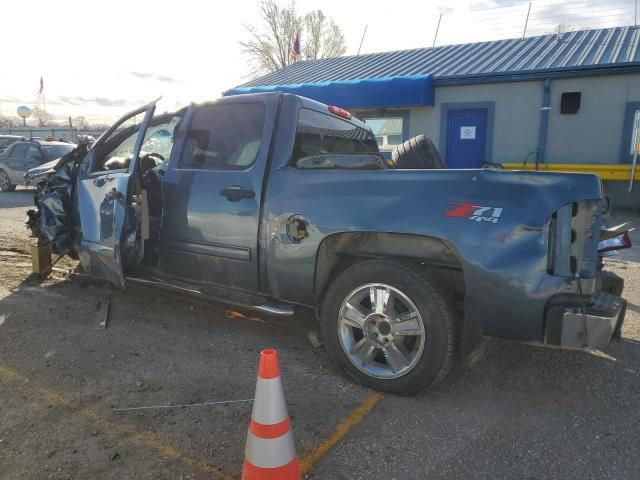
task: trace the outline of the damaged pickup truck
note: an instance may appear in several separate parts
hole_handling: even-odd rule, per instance
[[[155,116],[155,102],[124,116],[89,148],[82,145],[49,170],[27,173],[39,189],[28,222],[34,234],[58,252],[78,259],[85,272],[124,288],[127,282],[138,282],[276,315],[292,315],[294,305],[314,308],[318,316],[327,352],[334,363],[356,381],[375,389],[410,395],[445,378],[455,362],[474,354],[485,335],[562,348],[599,348],[619,336],[625,313],[621,279],[604,271],[598,245],[603,234],[610,245],[629,246],[624,231],[605,231],[602,183],[596,175],[492,170],[403,169],[434,153],[430,141],[422,152],[417,141],[410,142],[389,161],[381,156],[370,128],[344,110],[290,94],[268,93],[228,97]],[[145,117],[139,124],[122,127],[136,115]]]

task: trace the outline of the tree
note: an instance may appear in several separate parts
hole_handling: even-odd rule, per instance
[[[292,54],[292,40],[298,32],[305,42],[302,48],[303,58],[316,59],[342,55],[346,49],[344,37],[338,25],[330,18],[325,16],[321,10],[316,10],[307,14],[303,17],[297,13],[296,5],[293,1],[285,6],[280,6],[273,0],[263,0],[260,6],[260,15],[262,24],[260,28],[250,24],[245,27],[250,36],[249,40],[240,42],[243,52],[248,55],[253,65],[253,74],[260,74],[268,73],[284,68],[294,60]]]
[[[6,128],[21,127],[22,125],[22,121],[19,117],[13,116],[5,116],[0,114],[0,128]]]
[[[45,127],[49,126],[53,118],[52,115],[47,112],[43,107],[39,105],[35,105],[32,110],[32,113],[37,127]]]
[[[90,128],[89,122],[87,120],[84,116],[77,116],[73,118],[72,119],[72,126],[80,130],[86,130]]]
[[[319,9],[308,13],[304,18],[305,35],[304,52],[305,59],[315,59],[335,57],[343,55],[346,49],[344,36],[340,28],[332,19],[325,16],[321,9]]]

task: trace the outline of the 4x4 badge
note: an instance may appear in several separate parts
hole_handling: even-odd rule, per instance
[[[449,205],[455,206],[453,208],[444,212],[444,216],[458,218],[473,220],[477,222],[484,222],[497,223],[502,213],[503,208],[480,205],[472,202],[449,202]]]

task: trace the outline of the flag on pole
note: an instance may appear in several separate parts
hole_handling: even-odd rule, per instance
[[[43,83],[43,78],[41,75],[40,80],[40,86],[38,91],[38,95],[42,95],[43,93],[44,88]]]
[[[292,39],[291,48],[290,58],[290,62],[294,62],[298,60],[301,54],[300,39],[300,32],[301,31],[297,30],[294,35]]]

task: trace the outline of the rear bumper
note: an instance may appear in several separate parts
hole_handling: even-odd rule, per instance
[[[545,345],[571,349],[602,348],[609,344],[612,339],[619,338],[626,311],[627,301],[617,295],[600,291],[582,302],[577,297],[560,299],[554,303],[547,311],[545,333]]]

